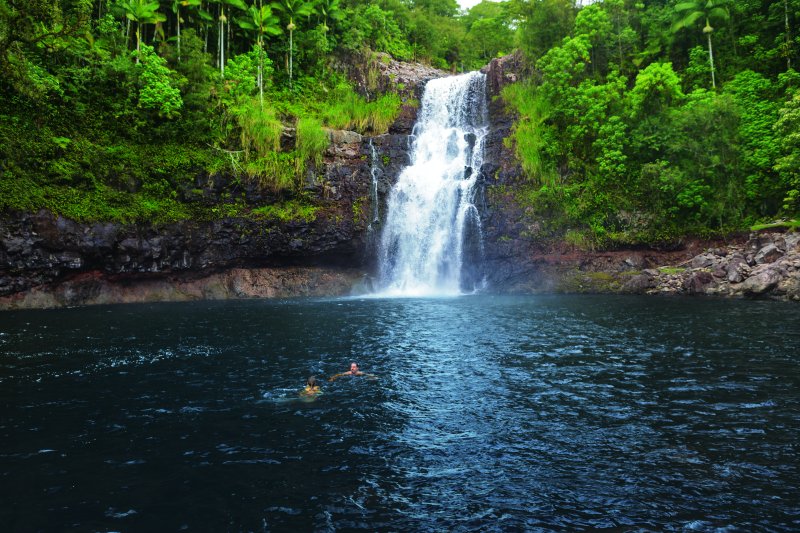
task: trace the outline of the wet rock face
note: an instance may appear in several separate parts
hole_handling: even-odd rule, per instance
[[[404,102],[410,99],[420,99],[426,82],[432,79],[448,76],[450,73],[420,63],[408,62],[400,62],[393,59],[388,54],[366,51],[344,56],[338,62],[333,65],[335,69],[345,73],[354,84],[357,91],[364,96],[369,98],[376,94],[383,94],[389,92],[396,92]]]
[[[351,219],[338,221],[334,213],[324,214],[312,222],[265,223],[242,219],[226,219],[208,222],[185,221],[159,227],[139,225],[100,225],[96,234],[97,225],[83,225],[43,211],[35,214],[23,214],[6,219],[0,241],[0,297],[86,271],[96,270],[109,275],[139,275],[213,271],[237,265],[257,265],[275,263],[317,264],[324,261],[336,264],[358,265],[362,263],[362,239]]]
[[[48,213],[0,213],[0,297],[16,294],[44,284],[57,284],[94,271],[101,277],[136,280],[177,276],[203,276],[240,266],[253,267],[327,264],[336,267],[366,268],[371,252],[367,246],[373,199],[371,169],[373,165],[379,167],[378,202],[382,202],[400,170],[407,162],[407,135],[383,135],[374,140],[376,157],[372,157],[368,139],[354,132],[329,131],[330,143],[321,168],[309,171],[304,188],[320,208],[314,221],[286,221],[231,218],[209,221],[182,221],[166,225],[105,223],[83,224]],[[254,208],[280,200],[269,192],[248,192],[246,187],[239,196]],[[209,180],[208,202],[217,202],[230,185],[222,175]],[[91,276],[64,301],[79,302],[82,294],[90,299]]]
[[[493,290],[504,290],[508,287],[519,287],[523,290],[529,290],[532,282],[536,287],[541,281],[544,291],[550,284],[537,273],[541,267],[529,259],[542,251],[533,237],[538,231],[535,220],[516,202],[512,189],[523,180],[523,175],[512,145],[507,145],[506,139],[511,136],[515,116],[513,110],[507,107],[500,94],[504,86],[517,80],[520,73],[521,58],[515,55],[492,60],[482,71],[487,75],[486,85],[488,108],[489,130],[484,140],[484,162],[479,172],[476,201],[481,217],[484,240],[484,258],[487,281]]]
[[[277,268],[330,266],[334,269],[353,268],[363,271],[371,268],[380,229],[380,219],[374,221],[375,201],[380,218],[385,216],[387,195],[402,169],[409,163],[409,137],[416,115],[416,107],[409,102],[388,134],[370,138],[348,131],[328,130],[330,145],[324,154],[322,167],[308,170],[303,188],[319,208],[314,221],[255,220],[247,218],[229,218],[211,221],[182,221],[166,225],[105,223],[82,224],[44,211],[37,213],[0,213],[0,300],[25,298],[23,294],[37,288],[31,305],[77,305],[84,303],[113,301],[113,295],[122,293],[108,284],[112,281],[136,285],[171,279],[176,282],[190,278],[205,278],[235,268]],[[227,197],[237,199],[254,208],[283,201],[280,195],[252,183],[222,175],[200,175],[183,193],[184,199],[210,206],[218,205]],[[436,77],[444,73],[410,69],[420,83],[425,76]],[[286,128],[281,142],[290,148],[294,142],[294,131]],[[162,287],[154,292],[153,298],[171,298]],[[377,180],[377,197],[373,192],[373,171]],[[235,292],[222,291],[234,298]]]

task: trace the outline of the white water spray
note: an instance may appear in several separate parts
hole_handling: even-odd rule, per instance
[[[465,256],[475,257],[474,249],[481,249],[480,218],[474,204],[475,186],[483,160],[483,146],[488,127],[485,91],[485,74],[473,73],[433,80],[427,83],[413,137],[410,165],[403,170],[389,195],[387,216],[379,247],[379,293],[388,296],[414,296],[453,295],[474,291],[483,280],[469,271]],[[465,248],[473,252],[465,254]]]

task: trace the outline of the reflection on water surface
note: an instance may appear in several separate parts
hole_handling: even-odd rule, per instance
[[[118,306],[0,314],[0,501],[0,526],[7,531],[56,530],[455,530],[569,529],[611,527],[625,529],[800,529],[800,463],[796,451],[800,417],[800,308],[795,305],[756,302],[620,297],[478,297],[433,300],[300,300]],[[324,377],[346,370],[352,360],[379,380],[347,377],[323,385],[323,394],[310,402],[297,396],[309,374]]]

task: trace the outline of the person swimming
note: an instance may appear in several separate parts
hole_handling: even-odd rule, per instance
[[[349,371],[343,372],[330,377],[327,381],[332,382],[341,377],[348,376],[365,376],[369,378],[376,378],[377,376],[371,374],[367,374],[359,370],[357,363],[351,361],[350,369]]]
[[[307,380],[305,388],[299,393],[303,396],[313,396],[321,394],[321,389],[316,379],[316,376],[310,376]]]

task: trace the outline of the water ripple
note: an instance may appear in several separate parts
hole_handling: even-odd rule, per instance
[[[442,300],[301,300],[124,306],[0,314],[0,397],[3,407],[0,499],[8,503],[0,518],[14,530],[63,529],[125,529],[474,531],[615,529],[628,530],[797,530],[800,469],[795,439],[800,429],[800,336],[787,325],[800,323],[798,307],[755,302],[582,297],[521,298],[484,296]],[[346,369],[353,360],[377,380],[347,377],[323,385],[324,394],[306,400],[298,394],[309,374],[321,379]]]

